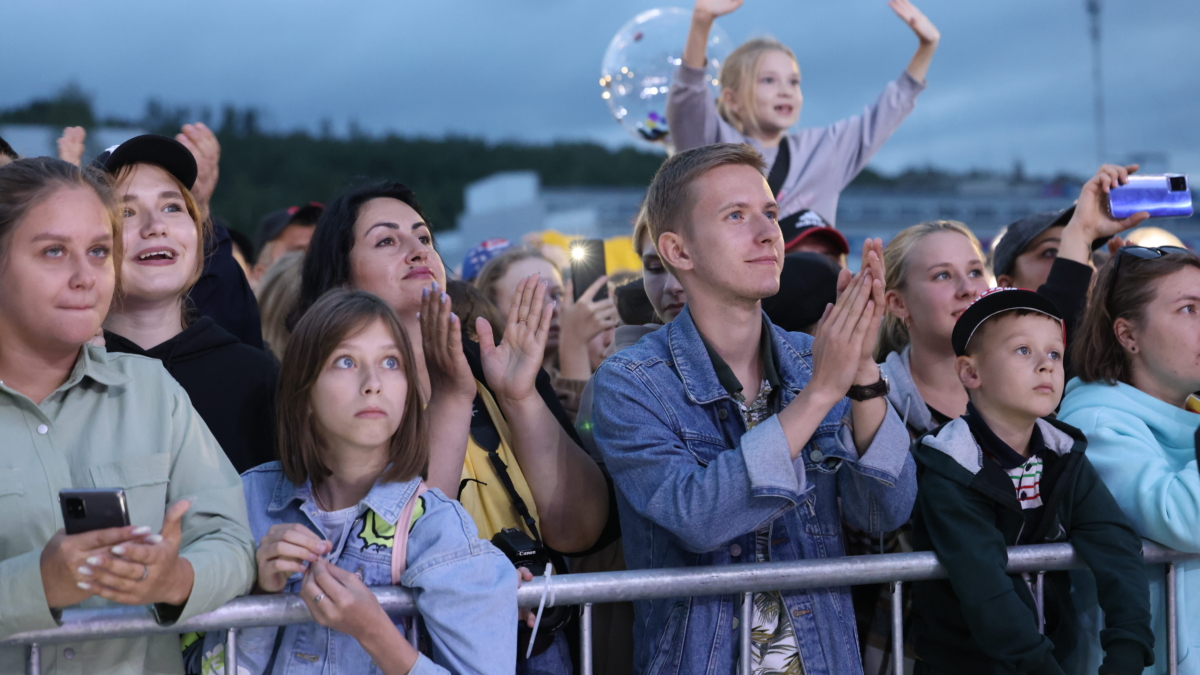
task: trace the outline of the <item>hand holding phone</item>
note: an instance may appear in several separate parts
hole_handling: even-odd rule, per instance
[[[125,490],[118,488],[98,488],[96,489],[67,489],[60,491],[59,498],[66,534],[73,535],[103,529],[126,527],[130,524]]]
[[[1149,213],[1151,218],[1175,217],[1190,217],[1193,212],[1192,200],[1188,178],[1186,174],[1165,174],[1163,175],[1130,175],[1125,184],[1114,187],[1109,190],[1109,210],[1114,219],[1124,219],[1140,212]]]
[[[587,239],[572,243],[570,250],[571,266],[571,279],[574,290],[574,300],[578,301],[586,290],[594,284],[596,280],[605,275],[606,271],[606,259],[603,240],[597,239]],[[608,289],[605,284],[590,300],[601,300],[608,297]]]

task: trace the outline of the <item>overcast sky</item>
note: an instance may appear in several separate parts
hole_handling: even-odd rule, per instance
[[[611,145],[630,139],[607,112],[598,83],[601,56],[614,33],[635,14],[661,4],[634,0],[354,0],[347,2],[251,0],[136,0],[75,2],[0,0],[0,107],[20,105],[75,80],[93,95],[100,113],[139,117],[149,96],[180,104],[257,106],[266,111],[270,129],[315,128],[326,117],[341,131],[352,118],[369,131],[430,135],[452,133],[500,140],[594,139]],[[1084,0],[915,0],[942,31],[943,40],[915,112],[876,158],[873,166],[887,171],[928,163],[953,168],[1008,168],[1019,158],[1030,171],[1092,173],[1095,162],[1090,55]],[[1104,54],[1110,161],[1141,151],[1169,152],[1171,169],[1200,173],[1200,2],[1194,0],[1104,0]],[[801,125],[824,125],[861,111],[908,62],[917,40],[882,0],[748,0],[738,12],[719,21],[735,42],[768,32],[795,49],[802,69],[805,100]]]

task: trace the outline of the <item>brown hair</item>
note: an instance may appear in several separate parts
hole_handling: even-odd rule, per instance
[[[63,189],[90,189],[103,203],[113,237],[112,253],[117,293],[120,288],[120,271],[123,254],[122,221],[119,216],[111,184],[107,174],[89,167],[82,168],[51,156],[17,160],[0,168],[0,264],[7,255],[9,242],[17,226],[30,210]]]
[[[286,320],[296,305],[300,294],[301,275],[304,256],[303,252],[293,252],[285,255],[274,262],[264,275],[258,289],[257,298],[260,310],[263,339],[278,359],[282,360],[291,332],[287,329]]]
[[[924,222],[904,229],[893,238],[884,249],[885,291],[902,291],[906,288],[910,255],[927,235],[943,232],[951,232],[964,235],[980,255],[980,261],[984,260],[981,244],[968,227],[961,222],[949,220],[937,220]],[[890,353],[902,351],[910,342],[909,331],[901,319],[889,311],[885,315],[879,330],[879,335],[874,357],[877,362],[882,362]]]
[[[539,259],[547,262],[562,274],[557,264],[537,249],[532,247],[516,247],[506,250],[488,261],[482,268],[472,283],[490,303],[498,307],[498,293],[500,280],[505,276],[512,265],[527,259]]]
[[[389,464],[378,480],[385,482],[404,482],[417,476],[426,477],[429,456],[427,423],[419,387],[415,360],[409,339],[393,309],[376,296],[362,291],[336,289],[325,294],[312,305],[296,325],[284,353],[280,371],[277,399],[278,450],[283,471],[293,484],[299,485],[310,479],[314,488],[332,473],[321,458],[327,446],[316,428],[311,409],[311,393],[330,356],[343,341],[367,328],[375,321],[382,321],[392,334],[400,354],[407,382],[407,394],[401,423],[389,442]]]
[[[792,50],[771,37],[753,38],[739,46],[729,55],[719,71],[720,93],[717,104],[718,111],[722,118],[743,135],[751,135],[759,131],[758,125],[752,111],[747,109],[755,99],[758,67],[763,56],[772,51],[782,52],[796,62],[796,58]],[[743,110],[741,116],[735,112],[733,103],[738,103]]]
[[[447,280],[445,291],[450,299],[454,313],[459,316],[463,338],[478,342],[478,337],[475,328],[477,318],[482,317],[488,321],[493,331],[493,337],[497,344],[502,340],[506,320],[494,303],[487,299],[482,292],[469,282],[461,280]]]
[[[1159,280],[1187,267],[1200,268],[1200,259],[1193,253],[1171,252],[1163,257],[1143,260],[1127,256],[1113,256],[1099,272],[1089,293],[1088,302],[1070,346],[1072,361],[1077,375],[1085,382],[1103,382],[1111,385],[1120,382],[1129,383],[1131,374],[1128,356],[1117,338],[1114,326],[1116,320],[1123,318],[1136,324],[1144,321],[1146,308],[1155,298]],[[1123,258],[1118,274],[1116,268],[1118,258]]]
[[[186,209],[197,228],[198,239],[196,268],[184,289],[184,298],[202,275],[208,243],[212,236],[212,225],[209,219],[201,219],[200,211],[192,193],[181,181],[168,171],[162,169],[179,191],[183,197]],[[115,192],[119,192],[121,186],[131,175],[136,168],[144,163],[136,163],[121,166],[115,175],[113,181]],[[121,201],[119,195],[116,200]],[[157,165],[149,164],[158,168]]]
[[[761,172],[765,170],[765,164],[760,154],[748,145],[725,143],[705,146],[673,155],[661,165],[650,185],[645,200],[645,216],[651,237],[657,250],[659,240],[665,232],[680,232],[690,221],[695,204],[695,196],[691,188],[693,183],[712,169],[728,165],[743,165],[752,167]],[[674,270],[664,261],[664,266],[674,275]]]

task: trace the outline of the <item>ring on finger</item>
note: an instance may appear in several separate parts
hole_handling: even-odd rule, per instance
[[[149,570],[147,565],[143,563],[143,569],[144,567],[143,575],[139,578],[138,582],[146,579],[149,575]]]
[[[313,601],[314,603],[318,603],[326,597],[324,593],[320,593],[315,596],[314,595]]]

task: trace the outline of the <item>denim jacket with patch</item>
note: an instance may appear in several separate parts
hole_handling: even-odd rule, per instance
[[[517,636],[516,571],[510,560],[488,542],[478,538],[476,526],[461,505],[435,488],[423,493],[424,512],[411,527],[407,547],[407,566],[399,585],[411,591],[432,646],[432,659],[421,654],[410,675],[481,673],[511,675],[515,669]],[[363,510],[344,538],[344,542],[328,556],[339,568],[360,574],[367,586],[391,586],[391,557],[394,528],[405,506],[420,484],[419,477],[404,483],[377,483],[360,503]],[[272,673],[283,675],[379,674],[381,670],[354,638],[314,623],[285,626]],[[282,472],[278,461],[249,470],[242,477],[254,541],[259,542],[273,524],[299,523],[320,533],[311,518],[317,507],[312,497],[311,482],[296,487]],[[277,628],[257,628],[239,632],[239,675],[263,674],[276,640]],[[222,672],[223,660],[222,631],[206,635],[204,671]],[[283,593],[298,593],[303,576],[298,573],[289,579]],[[395,623],[403,634],[404,629],[398,618]]]
[[[916,480],[907,431],[891,406],[870,447],[860,456],[853,443],[849,399],[842,399],[827,415],[795,461],[781,426],[775,415],[747,432],[737,404],[720,383],[688,308],[675,321],[607,359],[595,376],[594,434],[617,488],[626,559],[630,570],[755,563],[755,531],[770,525],[770,560],[785,561],[843,556],[841,516],[867,532],[892,531],[907,520],[915,498]],[[738,657],[738,595],[648,600],[635,603],[635,671],[649,675],[733,673]],[[848,587],[782,592],[795,631],[807,675],[843,675],[863,672]],[[771,341],[782,386],[780,405],[786,407],[812,378],[812,336],[771,328]]]

